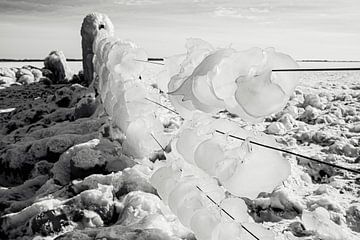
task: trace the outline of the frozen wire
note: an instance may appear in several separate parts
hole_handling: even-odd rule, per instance
[[[174,110],[163,105],[157,102],[145,97],[145,99],[153,103],[166,109],[180,116],[180,114]]]
[[[339,62],[344,63],[349,63],[360,62],[360,60],[334,60],[318,59],[299,59],[295,61],[297,62],[301,62],[318,63],[341,63]]]
[[[151,64],[160,65],[164,65],[166,64],[156,62],[146,61],[148,60],[143,60],[135,59],[135,61],[147,63]]]
[[[312,72],[316,71],[318,72],[337,71],[360,71],[360,67],[358,68],[300,68],[282,69],[272,69],[272,72]],[[135,61],[143,62],[151,64],[160,65],[164,65],[166,64],[156,62],[141,60],[136,59]],[[156,60],[159,61],[161,60]]]
[[[220,209],[228,216],[233,220],[235,220],[235,218],[224,209],[215,201],[208,195],[203,192],[203,191],[200,187],[196,185],[196,188],[200,191],[205,194],[206,197]],[[239,223],[243,229],[249,233],[249,234],[255,238],[255,239],[260,240],[259,238],[244,226],[240,223]]]
[[[356,68],[352,67],[353,68],[303,68],[283,69],[273,69],[272,72],[297,72],[320,71],[360,71],[360,67]],[[162,63],[159,63],[159,61],[164,61],[164,58],[148,58],[147,61],[143,60],[140,60],[136,59],[136,61],[138,61],[153,64],[162,65],[166,65]],[[351,61],[331,60],[295,60],[298,62],[360,62],[360,61]]]
[[[164,58],[157,58],[151,57],[153,58],[148,58],[147,61],[164,61]]]
[[[338,71],[360,71],[360,68],[293,68],[291,69],[272,69],[272,72],[315,72],[313,71],[319,72]],[[151,64],[160,65],[164,65],[166,64],[156,62],[141,60],[137,60],[136,58],[136,61],[143,62]]]
[[[156,142],[165,153],[165,149],[160,143],[154,136],[151,132],[150,134],[151,136]]]
[[[273,69],[272,72],[301,72],[316,71],[320,72],[327,71],[360,71],[360,68],[295,68],[293,69]]]
[[[333,167],[339,169],[348,171],[353,173],[360,174],[360,170],[354,169],[349,168],[330,163],[313,158],[300,154],[296,153],[283,149],[278,148],[253,141],[250,141],[250,143],[266,148],[267,148],[278,151],[293,155],[299,157],[315,162]],[[150,102],[152,102],[173,112],[177,114],[177,115],[181,115],[179,113],[162,105],[162,104],[152,101]],[[229,137],[240,140],[245,141],[245,138],[243,138],[233,135],[230,134]],[[226,134],[226,133],[219,130],[216,130],[216,132],[222,134]],[[150,101],[149,99],[146,98],[146,99]]]
[[[283,149],[278,148],[253,141],[249,141],[250,143],[266,148],[282,152],[289,154],[294,155],[298,157],[304,158],[308,160],[323,164],[336,168],[348,171],[353,173],[360,174],[360,171],[355,169],[352,169],[334,164],[323,161],[313,158],[300,154],[296,153]],[[234,135],[232,135],[230,133],[229,137],[240,140],[245,141],[245,139]],[[216,130],[216,132],[222,134],[226,134],[226,133],[219,130]]]
[[[336,63],[343,62],[347,63],[360,62],[360,60],[335,60],[317,59],[299,59],[295,61],[298,62],[302,62],[319,63]],[[155,57],[151,57],[146,60],[150,61],[165,61],[165,58]]]

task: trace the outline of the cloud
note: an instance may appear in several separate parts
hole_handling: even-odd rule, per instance
[[[249,8],[250,11],[254,13],[261,13],[261,14],[265,13],[269,13],[270,11],[269,9],[265,8],[256,8],[253,7]]]
[[[218,17],[231,17],[240,18],[244,18],[244,17],[240,12],[240,11],[233,8],[218,7],[214,12],[214,15]]]
[[[340,46],[352,47],[354,53],[359,51],[359,38],[358,24],[360,20],[358,0],[344,0],[341,4],[336,0],[249,0],[245,1],[235,0],[75,0],[0,0],[0,24],[4,33],[0,37],[0,53],[10,56],[18,54],[39,57],[37,52],[45,48],[60,47],[74,55],[79,53],[79,27],[85,14],[96,11],[107,14],[113,22],[119,36],[132,38],[151,49],[160,41],[157,50],[167,49],[172,50],[175,46],[175,41],[183,50],[183,42],[185,38],[194,36],[216,41],[220,44],[232,42],[239,43],[240,49],[244,48],[246,41],[250,42],[247,46],[265,43],[269,45],[284,46],[290,46],[295,49],[318,42],[324,42],[324,36],[330,36],[328,40],[335,44],[333,49],[328,48],[329,53],[333,53]],[[254,32],[260,36],[250,38]],[[33,44],[28,49],[30,37]],[[314,48],[314,55],[321,48]],[[343,55],[340,50],[335,54]],[[236,37],[233,33],[238,33],[240,37]],[[333,36],[345,36],[337,39]],[[323,43],[322,48],[326,48]]]
[[[26,0],[28,1],[20,0],[0,0],[0,13],[18,15],[30,15],[37,14],[46,16],[50,13],[54,13],[65,14],[69,12],[80,12],[85,9],[111,9],[115,5],[114,0],[109,0],[105,1],[101,0],[75,0],[77,1],[69,0],[59,0],[55,1],[43,0]]]
[[[236,18],[250,20],[257,20],[264,17],[253,14],[253,11],[250,10],[245,8],[234,8],[218,7],[215,11],[214,9],[213,15],[217,17],[221,17]]]
[[[157,4],[159,4],[162,2],[155,0],[118,0],[114,2],[116,3],[115,4],[131,6],[150,5]]]
[[[7,0],[5,0],[0,2],[0,12],[3,13],[19,13],[24,12],[28,13],[34,11],[39,11],[39,12],[52,10],[51,9],[51,7],[47,4],[42,4],[41,1],[37,2],[27,1]]]

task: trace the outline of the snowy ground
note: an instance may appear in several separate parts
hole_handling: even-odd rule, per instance
[[[360,170],[360,72],[308,72],[301,75],[300,83],[285,109],[281,112],[270,117],[263,123],[250,125],[238,119],[232,118],[245,128],[257,131],[263,131],[274,136],[284,149],[320,160],[352,169]],[[306,239],[360,239],[360,233],[350,233],[349,227],[356,232],[360,232],[360,174],[339,170],[330,166],[318,164],[305,159],[288,154],[284,154],[292,164],[292,173],[286,182],[272,193],[261,200],[252,202],[248,204],[251,213],[255,220],[260,222],[277,232],[277,239],[298,239],[294,236]],[[310,212],[319,219],[318,223],[307,223],[306,228],[311,228],[309,224],[314,227],[313,232],[304,230],[304,212]],[[320,226],[321,221],[325,222],[330,219],[340,227],[325,224]],[[229,114],[223,113],[219,117],[230,118]],[[165,98],[163,104],[172,107]],[[303,214],[297,214],[295,209],[299,209]],[[320,212],[318,217],[315,213],[315,209]],[[264,206],[263,202],[267,202]]]
[[[284,144],[285,149],[321,160],[354,169],[360,170],[359,152],[360,128],[360,74],[356,72],[327,72],[325,73],[306,73],[302,75],[300,84],[285,110],[273,118],[268,119],[265,123],[254,126],[255,129],[264,129],[275,121],[285,123],[281,125],[275,125],[275,130],[265,130],[265,132],[272,132],[279,142]],[[322,207],[328,210],[333,221],[346,229],[346,224],[359,233],[359,204],[360,188],[359,175],[340,170],[340,171],[328,166],[312,163],[307,160],[287,155],[292,164],[292,174],[282,187],[289,196],[302,205],[304,211],[312,211],[318,207]],[[297,217],[291,220],[283,220],[279,222],[270,224],[279,234],[279,239],[291,239],[284,230],[289,229],[289,222],[301,221],[301,217]],[[346,234],[337,236],[337,230],[327,229],[328,233],[320,233],[323,226],[318,225],[318,237],[322,239],[344,239]],[[283,117],[284,113],[290,113],[295,119]],[[349,239],[360,239],[360,234],[356,236],[350,236]],[[356,207],[357,213],[353,212]]]
[[[98,239],[103,236],[112,239],[128,239],[137,234],[144,237],[140,239],[177,239],[181,238],[168,238],[161,232],[145,230],[149,228],[159,228],[168,233],[175,233],[185,239],[193,239],[193,235],[179,225],[173,215],[162,215],[158,212],[165,209],[160,200],[154,195],[155,191],[147,182],[149,172],[145,166],[140,166],[121,154],[121,146],[111,139],[105,116],[99,119],[83,117],[74,121],[76,115],[82,108],[79,99],[87,96],[86,88],[65,86],[63,89],[32,86],[12,88],[20,94],[3,89],[1,97],[6,100],[8,95],[26,98],[27,105],[19,106],[14,115],[3,115],[0,122],[3,132],[0,136],[1,183],[0,192],[0,239],[32,239],[33,235],[43,236],[36,239],[53,238],[67,232],[61,239]],[[301,78],[301,82],[284,111],[268,118],[263,124],[250,125],[233,118],[246,128],[273,134],[284,149],[350,168],[360,170],[359,146],[360,132],[360,74],[356,72],[305,73]],[[291,162],[292,174],[279,188],[252,201],[247,201],[249,212],[255,220],[274,230],[278,239],[360,239],[360,175],[313,163],[301,158],[285,154],[286,158]],[[164,122],[180,123],[179,117],[165,109],[161,109]],[[17,174],[21,169],[29,171],[29,164],[35,168],[25,175]],[[29,92],[39,93],[34,101],[28,100]],[[70,98],[69,105],[59,107],[65,97]],[[2,108],[13,108],[10,100],[7,105],[2,102]],[[162,100],[165,105],[170,105],[164,96]],[[80,179],[74,179],[73,175],[83,175]],[[227,113],[221,113],[220,117],[228,117]],[[6,124],[9,119],[13,120],[11,125]],[[57,209],[50,213],[48,209]],[[54,98],[50,95],[53,90]]]

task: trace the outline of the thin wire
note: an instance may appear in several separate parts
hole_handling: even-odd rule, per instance
[[[360,60],[332,60],[312,59],[299,59],[295,61],[298,62],[304,62],[327,63],[337,63],[341,62],[348,63],[360,62]],[[41,58],[37,59],[18,59],[2,58],[4,59],[0,59],[0,62],[42,62],[45,60]],[[151,57],[146,60],[148,61],[165,61],[165,58],[155,57]],[[80,62],[83,60],[80,58],[67,58],[66,61],[69,62]]]
[[[145,97],[145,99],[151,102],[164,108],[180,116],[180,114],[174,110],[167,107],[157,102]]]
[[[299,62],[308,62],[323,63],[327,63],[331,62],[332,63],[345,62],[347,63],[352,62],[350,63],[356,62],[360,62],[360,60],[335,60],[317,59],[299,59],[294,61]],[[150,61],[165,61],[165,58],[159,57],[151,57],[146,60]]]
[[[147,63],[151,64],[160,65],[166,65],[162,63],[148,61],[144,60],[135,59],[135,61]]]
[[[360,174],[360,171],[358,170],[348,168],[344,167],[334,164],[323,161],[313,158],[286,150],[270,146],[253,141],[250,141],[250,143],[263,147],[282,152],[297,156],[297,157],[301,157],[306,159],[312,161],[323,164],[328,165],[332,167],[344,170],[355,173]],[[245,139],[234,135],[232,135],[230,133],[229,137],[240,140],[245,141]],[[219,130],[214,130],[218,133],[222,134],[226,134],[226,133]]]
[[[235,220],[235,218],[231,215],[216,202],[209,196],[206,194],[205,193],[200,187],[196,185],[196,188],[203,193],[204,193],[205,196],[220,209],[228,216],[233,220]],[[249,234],[255,238],[255,239],[260,240],[259,238],[244,226],[240,223],[239,223],[243,229],[249,233]]]
[[[154,137],[152,133],[150,133],[151,137],[153,138],[163,151],[165,151],[165,147],[164,149],[163,147],[158,140]]]
[[[295,61],[298,62],[308,62],[312,63],[310,62],[323,63],[336,63],[343,62],[347,63],[360,62],[360,60],[330,60],[314,59],[299,59]]]
[[[148,58],[147,61],[164,61],[164,58]]]
[[[293,69],[273,69],[272,72],[298,72],[315,71],[360,71],[360,68],[295,68]]]
[[[292,69],[273,69],[272,72],[303,72],[322,71],[320,72],[327,71],[360,71],[360,68],[294,68]],[[149,58],[147,61],[143,60],[135,59],[135,61],[158,65],[165,65],[165,64],[157,62],[152,62],[155,61],[162,61],[164,60],[153,58]]]
[[[293,155],[295,156],[304,158],[308,160],[323,164],[336,168],[348,171],[353,173],[360,174],[360,170],[353,169],[344,167],[334,164],[323,161],[316,159],[300,154],[292,152],[287,150],[274,147],[259,143],[254,141],[251,141],[249,142],[259,146],[282,152]],[[156,104],[173,112],[178,115],[180,115],[179,113],[161,104],[146,98],[144,98]],[[230,133],[229,137],[240,140],[245,141],[245,139],[234,135],[232,135]],[[222,134],[226,134],[226,133],[219,130],[214,130],[218,133]]]

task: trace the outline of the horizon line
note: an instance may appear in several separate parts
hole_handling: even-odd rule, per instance
[[[44,58],[24,58],[20,59],[10,58],[2,58],[1,57],[0,62],[42,62],[46,59]],[[360,62],[360,60],[338,60],[320,59],[299,59],[294,61],[299,62]],[[82,60],[82,58],[66,58],[66,61],[71,62],[81,62]],[[162,58],[153,58],[156,59],[164,59]],[[152,58],[148,58],[150,59]],[[148,60],[150,61],[152,60]]]

